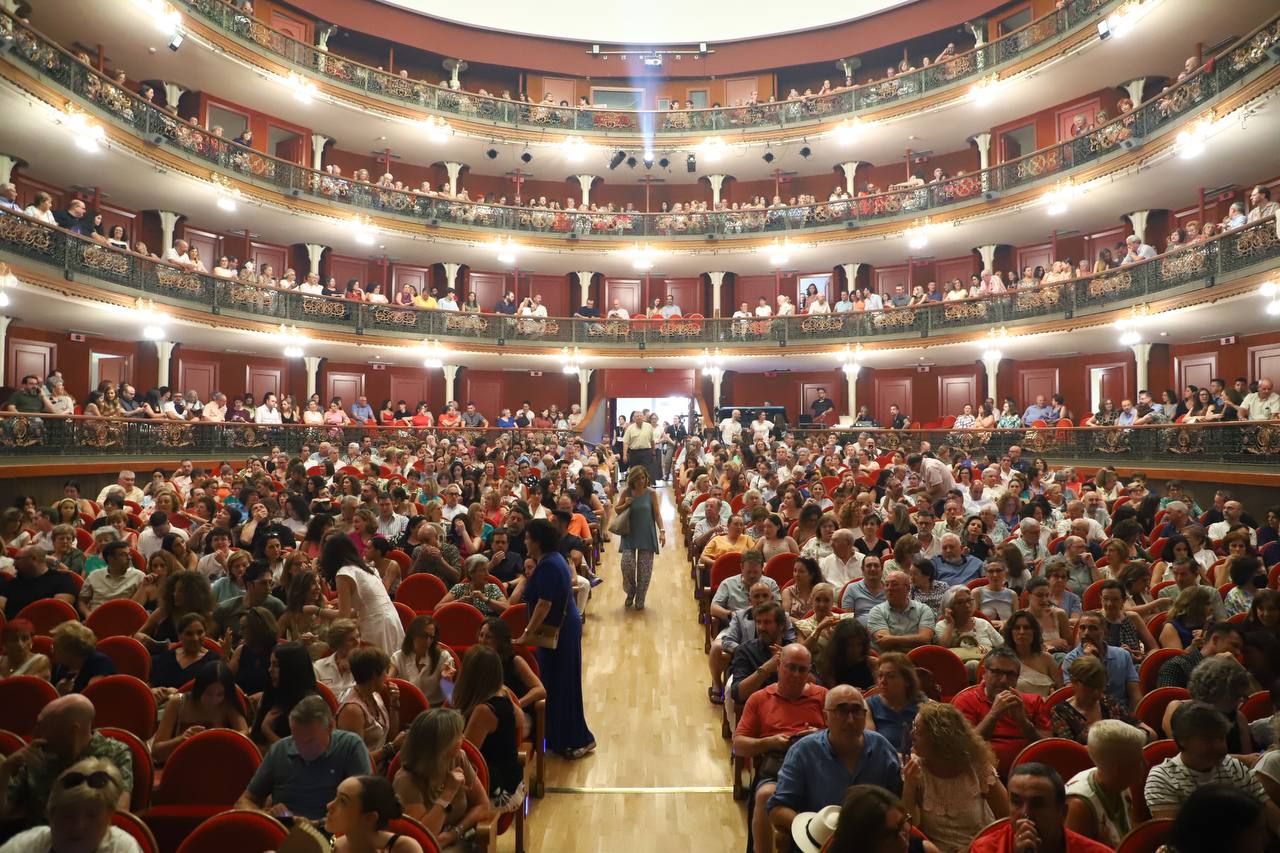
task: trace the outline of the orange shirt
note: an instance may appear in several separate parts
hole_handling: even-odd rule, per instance
[[[708,557],[713,561],[719,556],[726,553],[744,553],[754,547],[754,540],[744,534],[735,542],[730,542],[727,535],[719,535],[713,538],[704,548],[701,556]]]
[[[778,696],[778,684],[774,683],[751,694],[746,703],[734,733],[753,738],[762,738],[782,734],[788,735],[801,732],[808,728],[827,728],[823,709],[827,691],[825,687],[810,683],[806,684],[802,696],[794,701]]]
[[[589,543],[592,541],[592,535],[589,524],[583,514],[574,512],[565,532],[578,537]]]

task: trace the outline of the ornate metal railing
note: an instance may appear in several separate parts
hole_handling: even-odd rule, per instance
[[[1148,261],[1085,277],[976,299],[897,308],[881,311],[802,315],[767,318],[707,318],[694,315],[666,320],[530,317],[432,310],[368,303],[281,289],[189,272],[151,258],[108,247],[19,214],[0,214],[0,255],[47,265],[69,280],[89,276],[113,290],[216,314],[392,338],[434,339],[484,345],[575,346],[628,349],[710,347],[762,347],[928,337],[962,330],[1073,316],[1133,304],[1198,283],[1222,283],[1280,257],[1280,238],[1274,216]]]
[[[926,95],[981,78],[1076,31],[1095,24],[1101,13],[1134,0],[1071,0],[1058,9],[994,41],[886,79],[798,99],[738,106],[670,111],[601,109],[526,102],[465,92],[410,79],[362,64],[297,40],[272,28],[223,0],[179,0],[190,12],[255,48],[266,51],[324,79],[373,96],[421,108],[432,113],[495,125],[583,132],[674,135],[728,131],[780,129],[831,121]]]
[[[1123,462],[1160,462],[1198,466],[1228,463],[1273,466],[1280,472],[1280,419],[1276,420],[1199,424],[1171,423],[1130,427],[1058,427],[980,430],[932,429],[895,430],[874,428],[833,427],[837,434],[849,439],[863,433],[875,439],[878,454],[899,450],[908,454],[926,442],[936,452],[947,447],[954,462],[966,453],[983,460],[988,454],[998,457],[1017,444],[1026,456],[1043,456],[1054,462],[1076,463]],[[821,428],[795,429],[797,436],[819,435],[824,442],[828,431]]]
[[[356,426],[263,425],[238,422],[217,424],[204,422],[52,415],[31,415],[0,411],[0,456],[143,456],[170,455],[177,451],[185,455],[225,455],[229,460],[277,449],[296,455],[303,447],[316,451],[320,442],[328,442],[344,452],[348,444],[371,438],[378,447],[392,446],[411,450],[430,440],[465,440],[470,445],[482,440],[492,447],[501,436],[541,446],[552,441],[562,443],[582,437],[577,431],[539,428],[513,429],[431,428]]]
[[[0,15],[0,29],[12,29],[12,57],[147,141],[191,160],[295,197],[304,196],[369,212],[406,218],[429,228],[445,224],[505,233],[516,232],[630,240],[640,237],[664,238],[788,234],[826,228],[855,228],[865,223],[925,216],[932,212],[1031,185],[1055,176],[1067,177],[1075,169],[1118,151],[1131,148],[1209,103],[1248,76],[1257,74],[1277,61],[1266,49],[1280,39],[1280,15],[1223,52],[1212,63],[1137,109],[1076,138],[972,174],[884,193],[809,205],[772,207],[768,209],[660,212],[560,210],[465,201],[362,182],[315,170],[238,145],[159,107],[120,86],[50,40],[4,13]]]

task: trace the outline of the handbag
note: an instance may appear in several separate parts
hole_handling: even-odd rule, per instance
[[[536,629],[527,633],[529,645],[554,651],[558,645],[558,640],[561,625],[550,626],[545,620]],[[566,593],[564,605],[562,611],[561,626],[567,614],[567,608],[570,597],[574,594],[571,587]]]
[[[608,528],[610,533],[620,536],[626,536],[630,534],[630,513],[631,509],[629,505],[628,507],[615,515]]]

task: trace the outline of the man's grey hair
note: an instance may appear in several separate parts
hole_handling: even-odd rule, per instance
[[[325,699],[317,695],[309,695],[300,700],[290,712],[289,717],[291,725],[303,725],[320,723],[326,726],[332,726],[334,718],[331,708]]]
[[[1195,666],[1188,681],[1188,689],[1192,698],[1219,707],[1225,707],[1229,704],[1234,708],[1236,702],[1249,694],[1249,678],[1248,673],[1241,664],[1231,657],[1214,656],[1204,660]]]
[[[1026,532],[1035,527],[1040,527],[1040,522],[1033,518],[1027,517],[1029,518],[1023,518],[1019,523],[1019,530],[1022,532]]]
[[[1165,507],[1167,511],[1180,511],[1186,514],[1189,510],[1187,504],[1181,501],[1174,500],[1176,501],[1170,501]]]

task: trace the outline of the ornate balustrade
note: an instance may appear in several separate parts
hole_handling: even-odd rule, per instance
[[[407,219],[428,230],[444,225],[508,234],[517,233],[631,241],[644,237],[669,239],[714,237],[729,240],[742,236],[788,235],[826,229],[850,229],[882,221],[917,218],[996,194],[1021,189],[1055,176],[1068,177],[1074,170],[1114,153],[1131,148],[1213,101],[1245,78],[1261,73],[1278,61],[1266,49],[1280,39],[1280,15],[1222,52],[1215,60],[1163,94],[1085,134],[979,172],[894,191],[808,205],[771,207],[767,209],[663,212],[557,210],[466,201],[356,181],[283,160],[234,143],[177,116],[118,85],[41,34],[4,13],[0,15],[0,34],[7,28],[12,38],[9,56],[78,99],[82,104],[151,143],[224,175],[235,176],[294,197],[305,197],[337,207]]]

